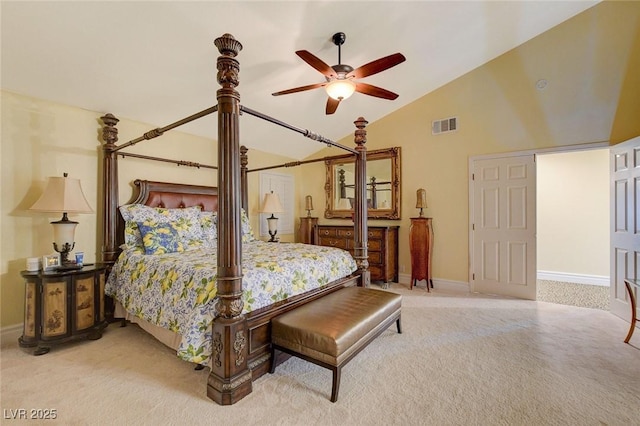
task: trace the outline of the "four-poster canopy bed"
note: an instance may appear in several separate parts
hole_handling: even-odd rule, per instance
[[[251,392],[253,381],[269,370],[272,318],[347,286],[369,286],[367,242],[366,169],[366,119],[358,118],[355,122],[355,148],[343,146],[314,133],[292,126],[240,105],[240,96],[236,89],[238,85],[239,62],[236,57],[243,46],[231,35],[225,34],[214,41],[221,55],[217,59],[217,79],[221,87],[217,92],[217,105],[165,127],[153,130],[134,140],[118,145],[117,118],[110,114],[103,115],[103,204],[104,212],[102,261],[107,264],[110,272],[107,286],[119,307],[125,307],[127,318],[141,317],[146,307],[139,305],[131,310],[133,296],[121,294],[122,288],[134,283],[134,278],[148,277],[144,284],[134,284],[133,293],[146,294],[150,288],[157,290],[161,298],[176,290],[179,274],[187,275],[187,269],[168,270],[165,266],[147,266],[141,258],[178,258],[188,253],[185,268],[198,267],[204,258],[215,259],[212,276],[202,278],[194,272],[192,280],[182,284],[183,293],[194,292],[201,311],[208,307],[213,319],[211,324],[203,322],[210,339],[210,356],[207,363],[211,367],[206,394],[220,405],[233,404]],[[285,274],[286,266],[254,259],[254,246],[269,245],[270,251],[284,250],[288,246],[302,251],[301,256],[315,265],[321,257],[328,257],[329,252],[311,253],[305,251],[315,247],[320,250],[338,250],[332,248],[290,244],[252,242],[245,213],[248,209],[247,181],[248,165],[247,148],[240,146],[239,118],[241,111],[297,132],[311,139],[346,150],[356,156],[356,183],[354,217],[355,250],[353,257],[335,262],[329,269],[337,269],[336,265],[347,265],[337,278],[307,265],[303,269],[316,271],[316,277],[302,276],[299,270],[292,273],[299,292],[287,291],[272,299],[276,303],[250,305],[255,302],[247,294],[256,261],[262,269],[273,269],[277,274],[271,278],[262,278],[262,287],[268,287]],[[168,130],[216,112],[218,117],[218,167],[123,152],[126,148],[139,142],[160,136]],[[128,205],[119,207],[118,180],[118,156],[140,158],[203,168],[217,169],[217,187],[210,187],[135,180],[138,193]],[[205,215],[214,222],[213,232],[218,238],[210,238],[204,254],[185,248],[192,242],[180,243],[185,227],[169,226],[157,217],[193,214],[200,222]],[[170,236],[173,250],[159,256],[149,256],[148,236],[157,236],[160,228]],[[143,236],[144,250],[138,245],[127,246],[127,240],[133,241]],[[185,332],[169,320],[169,332]],[[165,314],[165,306],[154,306],[158,318]],[[151,270],[164,273],[165,279],[155,277]],[[314,289],[298,283],[318,282]],[[145,233],[150,226],[159,226],[154,232]],[[197,362],[199,353],[191,353],[193,362]],[[136,269],[125,271],[130,265],[138,265]],[[133,217],[142,210],[144,217]],[[188,347],[183,351],[187,353],[194,347]],[[167,281],[168,274],[174,281]],[[174,301],[181,296],[173,295]],[[161,245],[168,241],[160,239]]]

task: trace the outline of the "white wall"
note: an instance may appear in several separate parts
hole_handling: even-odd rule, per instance
[[[609,269],[609,149],[589,150],[537,155],[537,264],[539,277],[550,279],[549,275],[555,274],[559,280],[608,285]]]

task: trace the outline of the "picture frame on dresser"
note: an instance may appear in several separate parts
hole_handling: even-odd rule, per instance
[[[43,271],[47,272],[51,272],[57,270],[57,268],[61,266],[61,262],[60,253],[55,253],[57,254],[44,255],[42,261]]]

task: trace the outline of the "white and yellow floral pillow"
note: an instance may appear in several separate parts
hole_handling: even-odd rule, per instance
[[[217,231],[217,212],[203,211],[200,214],[200,224],[202,228],[203,234],[203,245],[209,248],[216,247],[218,234]]]
[[[125,245],[129,247],[144,247],[138,224],[143,223],[155,224],[164,223],[170,223],[178,233],[181,242],[185,250],[196,248],[202,245],[203,233],[202,227],[200,223],[200,216],[201,210],[199,206],[176,209],[155,208],[139,204],[130,204],[119,207],[122,216],[125,221]]]

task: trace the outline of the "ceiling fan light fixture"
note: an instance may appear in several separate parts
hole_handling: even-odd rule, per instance
[[[350,97],[355,91],[356,85],[351,79],[335,79],[326,85],[325,88],[328,95],[333,99],[342,101]]]

